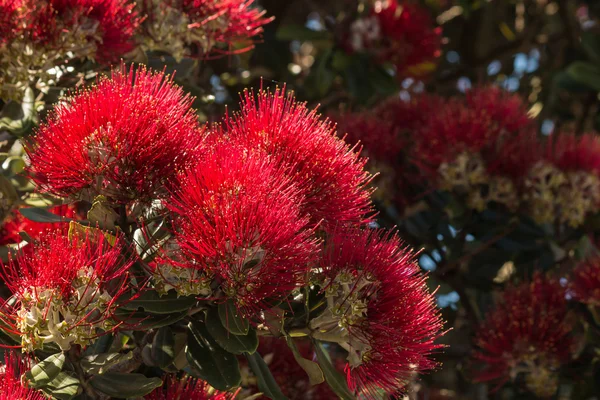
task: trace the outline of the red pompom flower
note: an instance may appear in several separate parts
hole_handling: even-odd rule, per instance
[[[0,400],[43,400],[47,398],[41,392],[28,388],[22,385],[21,376],[31,368],[30,364],[27,359],[18,356],[12,352],[4,352],[4,362],[2,366],[0,366]]]
[[[546,278],[539,274],[535,274],[531,281],[506,289],[493,311],[489,312],[485,321],[478,329],[475,340],[477,348],[473,356],[474,362],[484,365],[483,369],[476,369],[475,380],[482,382],[491,381],[501,386],[506,382],[515,378],[520,374],[524,374],[526,385],[530,391],[541,397],[553,396],[558,387],[557,371],[560,365],[568,361],[574,351],[574,338],[570,335],[573,328],[568,309],[565,290],[556,279]]]
[[[112,246],[99,231],[93,231],[85,235],[75,234],[70,238],[61,231],[55,231],[22,249],[15,260],[11,259],[7,264],[2,264],[1,274],[4,281],[13,294],[14,303],[9,302],[5,303],[0,317],[4,323],[12,327],[12,333],[20,335],[24,352],[42,349],[45,343],[55,343],[63,350],[68,350],[72,344],[88,345],[99,335],[115,328],[110,318],[116,307],[115,300],[124,290],[126,271],[131,263],[124,261],[121,255],[122,246],[118,238]]]
[[[283,298],[304,281],[317,246],[311,236],[312,231],[307,230],[308,219],[300,214],[298,205],[303,201],[299,191],[282,172],[278,167],[262,156],[237,147],[219,145],[211,155],[179,178],[178,187],[166,205],[174,214],[174,233],[179,250],[175,250],[178,259],[180,251],[185,261],[175,263],[174,269],[169,269],[169,275],[177,274],[181,268],[199,272],[197,283],[201,286],[214,279],[221,290],[212,296],[225,296],[234,300],[245,315],[268,308],[266,300]],[[159,265],[157,272],[163,280],[170,282],[169,278]]]
[[[575,299],[583,303],[594,306],[600,306],[600,258],[595,257],[582,263],[575,268],[572,273],[570,285],[571,293]]]
[[[151,50],[160,50],[168,52],[178,59],[188,56],[207,58],[213,56],[241,53],[250,50],[253,46],[253,37],[262,33],[264,25],[273,19],[264,17],[265,12],[254,7],[254,0],[170,0],[166,1],[150,0],[142,0],[139,5],[148,18],[143,25],[144,32],[143,44]]]
[[[359,224],[369,220],[368,214],[373,210],[370,199],[371,191],[366,186],[372,177],[364,168],[366,159],[360,158],[357,152],[336,135],[333,124],[326,120],[322,120],[315,110],[308,110],[304,104],[295,101],[292,94],[286,96],[283,89],[270,93],[261,90],[256,98],[252,93],[246,91],[243,99],[242,110],[226,120],[227,131],[226,135],[234,142],[241,143],[244,147],[261,151],[280,165],[302,191],[305,198],[301,206],[302,211],[309,214],[313,225],[322,221],[326,229],[341,224]]]
[[[412,374],[433,368],[436,364],[430,357],[431,353],[442,346],[433,343],[439,335],[443,324],[433,296],[428,290],[425,280],[411,253],[403,249],[398,237],[389,233],[382,236],[379,231],[368,231],[355,230],[348,232],[337,231],[327,242],[321,264],[323,278],[321,284],[327,300],[327,309],[319,316],[309,322],[315,338],[336,342],[348,351],[347,378],[350,387],[368,398],[374,398],[379,388],[390,394],[405,386]]]
[[[167,194],[164,185],[175,177],[176,171],[183,168],[194,159],[201,147],[204,135],[191,106],[192,99],[173,83],[172,78],[160,73],[150,72],[144,67],[128,70],[123,66],[121,70],[113,72],[111,78],[101,78],[95,87],[78,93],[66,103],[57,106],[45,124],[41,125],[34,139],[27,146],[31,164],[29,169],[34,180],[42,190],[62,197],[90,200],[101,194],[111,201],[124,204],[136,201],[144,203]]]

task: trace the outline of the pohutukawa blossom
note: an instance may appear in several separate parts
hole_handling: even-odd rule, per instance
[[[90,200],[101,194],[112,202],[126,204],[134,201],[144,203],[165,195],[165,183],[174,179],[177,170],[183,168],[193,160],[202,146],[204,136],[191,105],[193,99],[174,84],[172,78],[162,73],[152,72],[143,67],[128,69],[123,65],[120,70],[113,71],[110,78],[102,77],[93,88],[79,92],[65,104],[58,105],[27,146],[31,164],[29,170],[33,179],[42,190],[61,197]]]
[[[15,259],[11,259],[7,264],[2,264],[2,278],[13,294],[14,304],[9,301],[3,306],[1,320],[10,326],[14,334],[20,335],[24,352],[42,349],[46,343],[54,343],[64,350],[68,350],[73,344],[86,345],[94,342],[98,335],[111,331],[114,327],[111,316],[116,307],[115,300],[125,289],[126,270],[132,264],[121,257],[122,245],[118,239],[112,247],[101,233],[90,233],[85,236],[76,234],[69,238],[62,230],[47,234],[38,241],[23,248]]]
[[[530,146],[535,147],[535,139],[532,134],[526,108],[517,96],[506,94],[495,88],[489,87],[475,90],[468,94],[465,102],[457,98],[451,99],[439,110],[431,115],[429,119],[419,130],[413,156],[414,162],[432,178],[438,177],[439,184],[443,189],[457,191],[466,195],[468,204],[474,209],[483,210],[491,201],[503,204],[510,209],[516,209],[519,204],[519,187],[526,173],[536,160],[535,153]]]
[[[43,400],[46,398],[42,392],[24,387],[21,378],[22,374],[29,370],[31,366],[27,359],[18,356],[12,352],[4,352],[4,362],[0,367],[0,400]]]
[[[0,245],[15,244],[19,243],[23,240],[19,234],[21,232],[27,233],[31,238],[36,239],[40,237],[46,232],[50,230],[54,230],[65,226],[61,223],[45,223],[35,222],[26,218],[15,208],[9,217],[5,220],[0,228]],[[62,205],[51,208],[49,211],[54,214],[69,218],[76,218],[77,214],[75,208],[71,205]]]
[[[348,232],[337,231],[327,243],[321,263],[322,277],[319,285],[323,288],[327,301],[327,309],[318,317],[310,321],[313,336],[320,339],[336,342],[348,351],[347,378],[350,387],[368,398],[374,398],[379,387],[391,394],[403,387],[414,373],[433,368],[436,364],[430,357],[432,352],[442,346],[433,343],[440,335],[442,321],[433,296],[427,289],[425,278],[421,273],[410,252],[404,249],[397,236],[376,231],[353,230]]]
[[[353,51],[371,53],[382,63],[392,63],[396,68],[399,76],[422,76],[432,72],[441,53],[441,28],[433,26],[433,22],[428,10],[410,1],[386,0],[374,0],[372,4],[370,16],[356,20],[350,27],[350,46]]]
[[[175,375],[168,375],[165,379],[163,387],[157,389],[150,394],[144,397],[147,400],[231,400],[235,398],[235,393],[220,392],[209,386],[206,382],[196,379],[188,377],[177,378]]]
[[[279,167],[260,154],[255,154],[238,147],[224,145],[217,147],[213,153],[179,178],[178,185],[167,205],[174,215],[174,233],[179,251],[186,261],[182,263],[175,260],[173,268],[183,268],[197,271],[196,281],[200,288],[208,288],[212,279],[217,284],[212,296],[218,298],[232,298],[246,316],[269,307],[265,300],[285,297],[305,280],[310,261],[316,252],[316,245],[308,228],[308,219],[300,213],[299,206],[303,200],[299,191]]]
[[[575,268],[572,273],[570,283],[570,288],[575,299],[583,303],[594,306],[600,306],[600,258],[595,257],[582,263]]]
[[[16,5],[16,11],[12,13],[13,26],[4,24],[0,19],[0,32],[9,29],[11,34],[4,45],[0,42],[0,85],[0,94],[4,98],[17,97],[25,87],[34,85],[47,90],[48,81],[57,79],[56,71],[50,74],[51,69],[63,66],[71,60],[91,59],[106,63],[118,60],[123,55],[133,49],[132,38],[142,19],[133,9],[135,4],[128,0],[79,0],[75,1],[55,0],[16,0],[9,2],[5,3]]]
[[[166,1],[150,0],[142,0],[139,5],[147,18],[142,26],[144,33],[141,39],[143,46],[151,50],[159,50],[168,52],[178,59],[188,56],[205,58],[221,55],[242,53],[253,48],[253,38],[263,33],[263,26],[273,19],[264,17],[265,13],[254,6],[254,0],[170,0]]]
[[[586,134],[579,136],[568,134],[560,134],[548,142],[546,154],[530,171],[526,182],[527,188],[525,196],[537,222],[552,222],[558,217],[558,221],[576,227],[582,225],[589,214],[597,212],[600,206],[600,140],[596,134]]]
[[[372,177],[364,168],[366,159],[360,158],[355,147],[351,148],[343,140],[336,136],[334,124],[327,120],[322,120],[315,110],[309,110],[304,103],[296,102],[292,94],[286,95],[284,88],[271,93],[261,90],[256,97],[251,92],[245,91],[241,111],[226,119],[227,135],[233,142],[241,143],[244,147],[259,150],[279,164],[292,179],[297,187],[301,188],[305,198],[300,210],[309,214],[314,225],[322,221],[325,229],[339,224],[367,222],[372,209],[370,198],[371,190],[366,187]]]
[[[477,348],[472,357],[477,364],[483,364],[483,370],[478,366],[474,374],[475,381],[496,383],[499,387],[523,373],[527,389],[540,397],[551,397],[558,388],[558,368],[569,360],[574,351],[575,340],[571,334],[573,327],[567,304],[565,288],[555,279],[545,277],[537,272],[530,282],[506,289],[493,311],[489,312],[487,318],[477,331],[475,342]]]
[[[0,46],[9,41],[13,36],[17,28],[17,12],[18,4],[17,0],[0,0]]]

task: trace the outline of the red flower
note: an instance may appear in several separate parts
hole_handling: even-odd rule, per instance
[[[17,0],[0,0],[0,46],[8,42],[13,38],[18,25],[17,16],[17,12],[18,4]]]
[[[500,386],[520,374],[524,374],[527,388],[540,397],[547,397],[553,395],[557,388],[558,382],[556,373],[560,365],[568,361],[574,351],[574,340],[571,334],[573,327],[568,311],[565,290],[556,279],[546,278],[537,272],[532,280],[515,287],[507,288],[498,302],[495,310],[489,312],[485,322],[479,327],[475,340],[477,348],[473,356],[474,362],[484,364],[483,369],[478,368],[474,373],[475,380],[481,382],[492,381]]]
[[[385,44],[385,49],[380,56],[383,61],[394,63],[401,75],[422,75],[431,71],[431,67],[426,67],[424,71],[419,70],[426,64],[434,64],[441,53],[441,28],[432,28],[433,22],[429,13],[426,9],[407,1],[386,0],[378,1],[373,9],[381,27],[382,38]]]
[[[24,387],[21,382],[21,375],[23,374],[31,368],[30,363],[25,359],[18,357],[14,352],[6,352],[4,355],[4,365],[0,367],[1,372],[0,373],[0,400],[43,400],[46,398],[41,392]]]
[[[308,220],[300,214],[298,205],[302,200],[298,190],[277,166],[261,155],[231,146],[217,146],[213,154],[180,177],[177,188],[166,205],[174,214],[174,233],[180,250],[175,250],[175,255],[183,254],[188,262],[178,263],[180,267],[201,271],[205,280],[213,278],[219,283],[224,295],[233,299],[245,315],[267,308],[267,299],[283,298],[304,281],[313,255],[316,251],[316,244],[310,237],[311,232],[306,229]]]
[[[297,186],[302,189],[305,199],[301,206],[302,211],[310,215],[312,224],[318,224],[321,220],[326,228],[340,224],[351,223],[355,224],[367,221],[372,208],[370,197],[371,191],[365,187],[371,178],[369,173],[364,170],[366,160],[362,158],[342,140],[336,136],[333,125],[328,120],[321,120],[315,110],[308,110],[304,104],[296,102],[291,94],[286,96],[283,89],[270,93],[261,90],[256,98],[252,93],[246,91],[243,100],[242,109],[240,113],[226,119],[227,135],[235,142],[242,143],[244,147],[260,150],[281,165]]]
[[[68,350],[73,343],[83,345],[93,342],[98,334],[114,329],[110,317],[116,307],[115,300],[124,290],[125,275],[130,263],[123,260],[121,254],[122,246],[119,240],[112,247],[99,231],[93,231],[85,236],[75,234],[71,238],[59,231],[47,234],[36,242],[27,246],[20,251],[16,259],[11,259],[8,264],[2,264],[1,275],[17,302],[13,305],[5,304],[1,317],[2,321],[11,326],[13,333],[21,336],[23,352],[43,348],[44,343],[55,342],[62,350]]]
[[[483,87],[475,88],[466,93],[466,103],[469,108],[476,110],[477,114],[486,115],[490,117],[493,129],[510,132],[516,132],[526,127],[531,127],[533,120],[529,117],[527,108],[521,97],[517,95],[511,94],[500,88],[495,86],[487,86]]]
[[[174,375],[170,375],[165,379],[163,387],[157,389],[150,394],[144,397],[147,400],[231,400],[235,398],[236,393],[227,393],[217,391],[210,387],[206,382],[188,377],[187,376],[179,379]]]
[[[575,268],[572,274],[571,281],[571,286],[573,297],[577,300],[586,304],[596,306],[600,305],[600,258],[595,258],[582,263]]]
[[[36,183],[44,190],[58,196],[90,200],[100,194],[115,202],[126,203],[134,201],[145,202],[165,194],[164,185],[173,179],[177,170],[183,168],[196,157],[204,136],[191,105],[192,99],[173,83],[172,78],[160,73],[150,72],[144,67],[127,69],[123,66],[120,71],[113,71],[111,78],[101,78],[94,88],[77,93],[68,103],[57,106],[47,122],[40,127],[33,141],[28,144],[28,152],[31,162],[30,170]]]
[[[169,52],[178,58],[188,55],[204,58],[217,55],[242,53],[253,48],[253,37],[260,35],[263,31],[263,26],[273,19],[264,17],[265,12],[253,7],[254,0],[170,0],[165,2],[153,0],[143,0],[140,5],[148,17],[144,26],[146,44],[152,49],[156,48]]]
[[[41,237],[43,233],[60,228],[64,224],[60,223],[41,223],[32,221],[26,218],[15,208],[9,217],[3,223],[0,229],[0,245],[15,244],[23,241],[18,232],[26,232],[31,238],[35,239]],[[75,207],[69,205],[55,206],[49,211],[55,214],[69,218],[77,218]]]
[[[426,281],[411,253],[403,249],[398,236],[372,231],[353,230],[349,232],[336,232],[327,244],[321,263],[324,278],[321,284],[326,296],[328,308],[319,316],[310,322],[310,326],[318,339],[336,342],[348,351],[347,377],[349,386],[358,393],[362,392],[367,398],[374,398],[379,387],[390,394],[400,390],[408,381],[412,374],[433,368],[436,364],[430,357],[431,353],[442,346],[434,344],[434,340],[440,336],[442,321],[433,296],[427,289]]]
[[[600,137],[593,133],[588,133],[583,135],[565,134],[559,134],[552,137],[549,142],[547,159],[557,167],[563,171],[584,171],[600,177]]]

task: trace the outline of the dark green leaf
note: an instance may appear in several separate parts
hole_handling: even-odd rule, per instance
[[[223,350],[214,340],[206,330],[204,324],[193,322],[188,323],[189,332],[186,350],[186,357],[191,367],[192,375],[206,381],[216,389],[225,391],[238,386],[241,384],[241,377],[238,360],[235,356]]]
[[[47,209],[41,208],[22,208],[18,210],[24,217],[30,220],[35,222],[48,223],[67,222],[72,221],[72,219],[51,213]]]
[[[115,312],[114,316],[117,321],[121,321],[125,323],[128,329],[137,331],[160,328],[161,327],[170,325],[182,319],[187,315],[188,311],[175,312],[171,314],[153,314],[140,311],[133,311],[120,308]]]
[[[133,356],[132,351],[127,353],[108,353],[96,354],[84,357],[81,361],[81,366],[87,374],[93,375],[102,374],[107,371],[111,367],[126,361],[131,360]]]
[[[41,390],[45,393],[49,395],[52,399],[63,400],[71,400],[79,393],[80,389],[80,381],[76,378],[65,372],[61,372],[60,374],[45,387]]]
[[[218,309],[219,317],[223,326],[230,332],[236,335],[247,335],[249,330],[249,324],[248,320],[241,315],[237,309],[234,302],[230,298],[227,302],[219,304]]]
[[[173,362],[175,355],[175,338],[170,328],[166,326],[158,330],[153,340],[151,351],[152,358],[159,367],[164,368]]]
[[[259,344],[256,332],[255,330],[250,329],[247,335],[237,335],[230,332],[224,327],[221,321],[217,308],[213,308],[208,311],[206,323],[207,330],[217,343],[220,346],[227,351],[234,354],[253,353],[255,352]]]
[[[289,24],[282,24],[280,28],[277,31],[276,35],[276,39],[282,41],[291,41],[295,40],[304,41],[327,40],[331,40],[331,34],[326,31],[318,31],[310,29],[305,26],[301,25]]]
[[[27,380],[30,387],[37,389],[41,388],[47,385],[58,376],[62,369],[65,359],[65,355],[61,353],[52,355],[34,366],[33,366],[31,370],[25,373],[25,379]]]
[[[163,381],[159,378],[148,378],[142,374],[134,373],[117,373],[109,372],[101,375],[96,375],[91,378],[89,382],[93,388],[107,395],[118,398],[127,398],[147,395],[155,389],[162,386]]]
[[[249,365],[253,373],[257,377],[258,388],[264,395],[274,400],[286,400],[287,398],[282,392],[270,371],[267,365],[259,353],[257,352],[250,355],[246,355]]]
[[[297,363],[302,367],[309,377],[309,381],[311,385],[316,385],[324,382],[324,376],[323,372],[318,364],[302,357],[295,344],[292,338],[286,335],[286,341],[292,352]]]
[[[572,78],[577,82],[585,85],[591,88],[596,91],[600,91],[600,68],[597,66],[591,63],[580,61],[576,61],[569,66],[566,71],[568,75]]]
[[[354,400],[355,396],[350,391],[342,374],[338,372],[332,364],[329,355],[321,342],[314,340],[314,344],[317,357],[326,381],[334,392],[343,400]]]
[[[184,297],[179,297],[175,291],[170,291],[167,295],[161,296],[155,290],[148,290],[135,299],[130,301],[124,301],[120,307],[127,310],[137,310],[142,309],[147,312],[155,314],[169,314],[182,311],[187,311],[196,303],[196,299],[194,296]]]

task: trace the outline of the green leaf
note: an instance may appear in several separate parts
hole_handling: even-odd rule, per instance
[[[126,361],[131,360],[133,356],[132,351],[127,353],[108,353],[96,354],[84,357],[81,361],[81,365],[86,373],[92,375],[103,374],[111,367]]]
[[[25,166],[25,162],[22,157],[18,156],[11,156],[6,159],[2,164],[2,169],[12,175],[15,175],[20,173],[24,170]]]
[[[593,31],[582,31],[581,34],[581,45],[586,53],[595,64],[600,64],[600,35]]]
[[[175,357],[175,339],[171,329],[167,326],[160,328],[154,337],[151,350],[151,357],[159,367],[164,368],[171,364]]]
[[[219,311],[215,308],[213,308],[208,311],[206,322],[206,326],[207,330],[217,343],[220,346],[227,351],[234,354],[254,353],[258,347],[258,338],[255,330],[250,329],[247,335],[235,335],[228,331],[223,325],[219,316]]]
[[[309,381],[311,385],[316,385],[321,383],[325,380],[323,372],[318,364],[302,357],[295,344],[292,338],[287,335],[285,338],[288,345],[292,352],[297,363],[302,367],[309,377]]]
[[[109,372],[101,375],[96,375],[91,378],[89,382],[93,388],[107,395],[118,398],[126,398],[142,396],[149,394],[155,389],[163,385],[162,379],[156,377],[150,378],[138,373],[117,373]]]
[[[33,91],[29,86],[25,90],[23,99],[20,103],[12,101],[3,106],[0,116],[0,130],[6,130],[15,135],[20,136],[30,131],[37,122],[37,113],[35,107],[35,95]]]
[[[218,309],[219,317],[223,326],[230,332],[236,335],[247,335],[249,330],[249,321],[240,314],[233,300],[229,299],[227,302],[219,304]]]
[[[329,32],[325,31],[318,31],[310,29],[305,26],[296,24],[282,24],[276,33],[276,39],[282,41],[291,41],[295,40],[304,41],[327,40],[331,40],[332,36]]]
[[[32,367],[32,369],[25,373],[25,378],[28,382],[28,386],[37,389],[44,387],[50,383],[54,379],[58,376],[62,369],[65,361],[65,355],[62,353],[58,353],[50,356],[44,360]]]
[[[170,325],[186,317],[188,312],[187,310],[173,313],[171,314],[152,314],[139,311],[133,311],[120,308],[115,311],[114,317],[118,321],[125,322],[127,329],[139,331],[151,329],[155,329]]]
[[[138,297],[130,301],[126,300],[120,307],[127,310],[137,310],[142,309],[147,312],[155,314],[170,314],[175,312],[188,311],[196,302],[195,296],[179,297],[175,291],[171,291],[166,295],[162,296],[157,292],[153,290],[147,290]]]
[[[19,211],[24,217],[30,220],[35,222],[48,223],[67,222],[72,221],[72,219],[55,214],[51,213],[47,209],[43,208],[20,208]]]
[[[355,396],[350,391],[342,374],[338,372],[332,364],[329,355],[321,342],[315,340],[313,341],[315,348],[317,357],[326,381],[337,396],[338,395],[342,400],[354,400]]]
[[[17,202],[19,198],[19,196],[15,188],[9,179],[2,175],[0,175],[0,197],[2,200],[2,205],[0,208],[0,218],[5,219],[3,218],[7,215],[3,215],[4,212],[8,212]]]
[[[225,391],[238,386],[241,384],[241,377],[238,360],[235,356],[223,350],[214,340],[206,330],[205,325],[197,322],[191,322],[188,324],[189,332],[186,350],[186,357],[191,367],[192,375],[206,381],[217,390]]]
[[[576,61],[569,66],[566,71],[568,75],[572,78],[577,82],[585,85],[595,90],[596,91],[600,91],[600,68],[597,66],[591,63],[580,61]]]
[[[53,399],[62,400],[71,400],[79,393],[80,389],[80,381],[66,372],[62,372],[44,388],[40,389],[45,393]]]
[[[257,379],[258,389],[267,397],[274,400],[287,400],[287,397],[282,392],[270,371],[267,365],[259,353],[255,351],[255,353],[246,355],[250,368]]]

